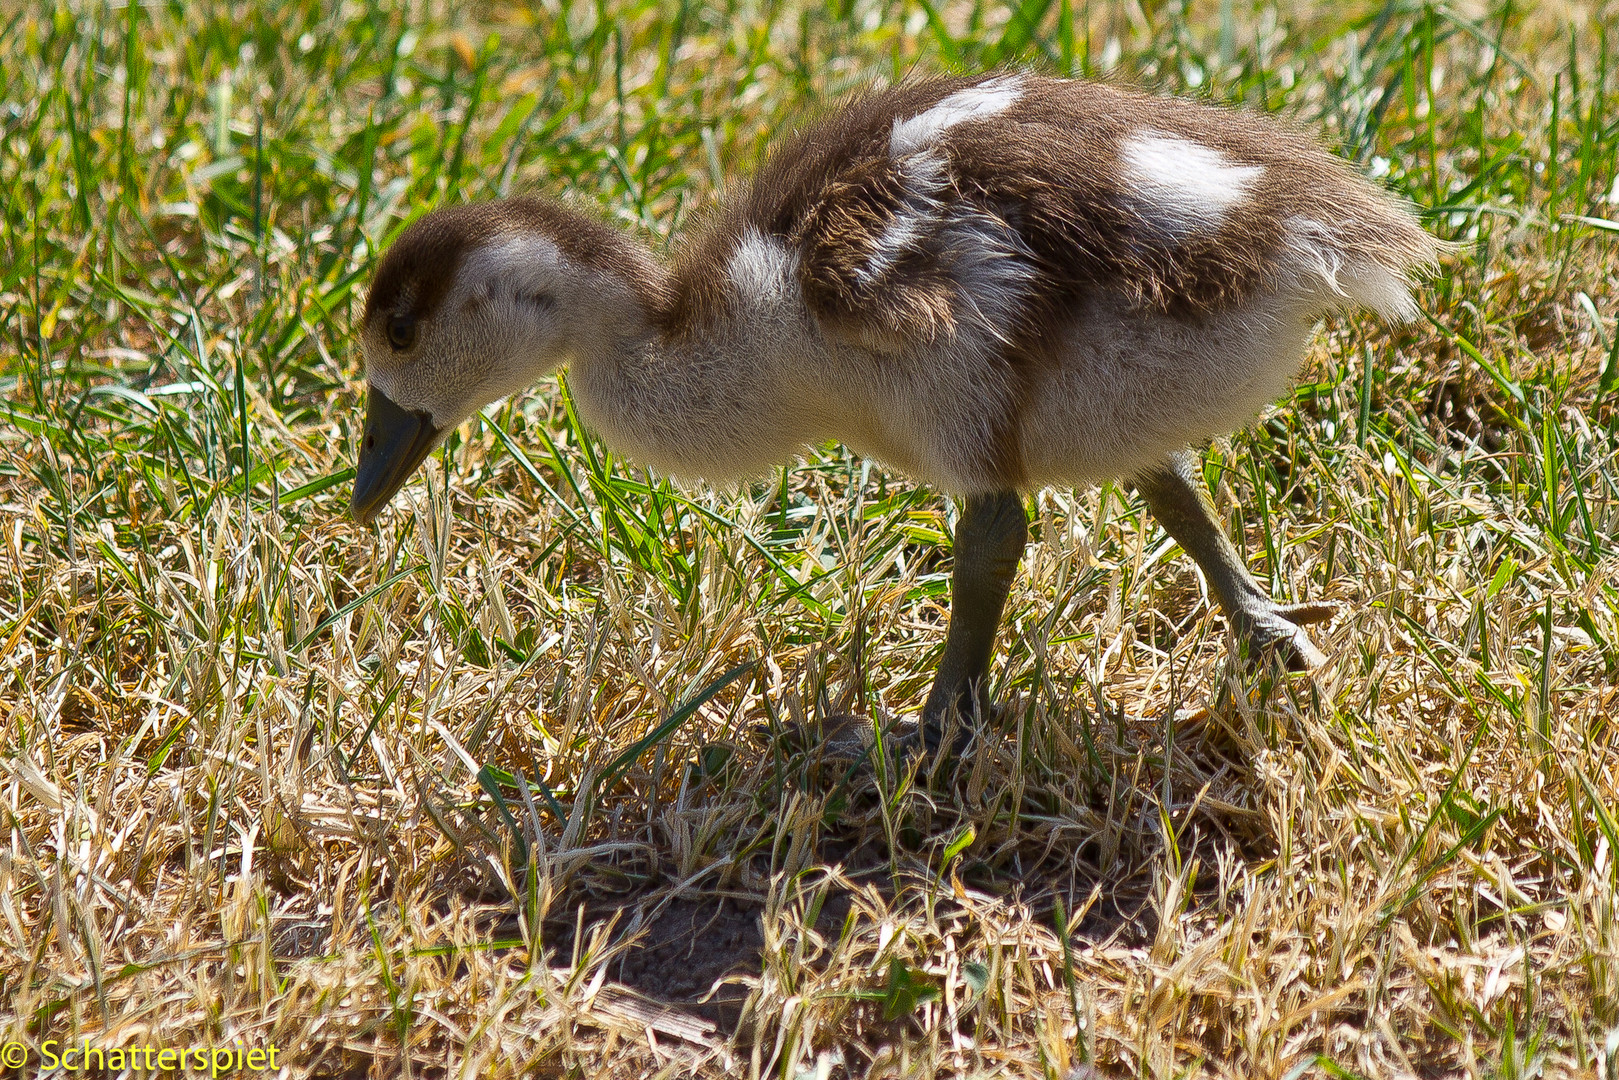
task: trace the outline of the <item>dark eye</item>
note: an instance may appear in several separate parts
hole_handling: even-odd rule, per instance
[[[388,341],[395,350],[402,351],[408,349],[413,345],[416,335],[416,320],[412,315],[398,314],[390,317],[387,323],[386,330]]]
[[[543,310],[548,309],[554,306],[555,302],[554,298],[550,294],[544,293],[530,293],[522,295],[522,299],[534,306]]]

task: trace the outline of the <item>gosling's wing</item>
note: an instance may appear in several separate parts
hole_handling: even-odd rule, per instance
[[[1026,242],[999,209],[965,197],[946,136],[962,126],[990,127],[1016,98],[1023,75],[917,81],[859,99],[801,135],[762,170],[750,195],[747,214],[766,232],[781,238],[796,257],[797,277],[804,301],[829,336],[854,341],[878,351],[897,351],[965,333],[1010,340],[1038,269]]]
[[[1360,303],[1388,315],[1408,315],[1405,283],[1408,273],[1432,261],[1438,246],[1405,208],[1311,139],[1272,117],[1083,82],[1026,77],[999,124],[962,124],[947,131],[943,147],[965,201],[1005,210],[1034,254],[1048,302],[1098,288],[1114,289],[1142,308],[1187,315],[1238,306],[1261,293],[1280,291]]]

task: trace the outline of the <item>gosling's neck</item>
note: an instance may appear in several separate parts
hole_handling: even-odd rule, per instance
[[[755,476],[791,458],[807,443],[826,436],[828,387],[813,385],[807,373],[826,370],[824,348],[799,296],[793,259],[786,246],[748,229],[739,236],[702,242],[670,271],[645,256],[655,277],[604,289],[594,309],[585,313],[574,339],[568,381],[585,420],[612,446],[639,462],[676,476],[724,482]]]

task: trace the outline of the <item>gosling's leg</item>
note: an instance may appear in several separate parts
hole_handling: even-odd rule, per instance
[[[1171,537],[1200,565],[1226,617],[1255,658],[1262,650],[1275,649],[1292,670],[1304,670],[1323,664],[1326,659],[1300,627],[1331,618],[1337,607],[1329,603],[1277,605],[1254,579],[1217,520],[1208,495],[1198,474],[1197,459],[1190,451],[1179,452],[1165,464],[1135,478],[1134,484]]]
[[[922,716],[922,736],[931,745],[937,744],[945,717],[953,704],[964,718],[976,712],[987,715],[986,679],[1003,610],[1027,540],[1027,520],[1022,497],[1014,492],[969,496],[965,501],[955,533],[950,619],[944,653]]]

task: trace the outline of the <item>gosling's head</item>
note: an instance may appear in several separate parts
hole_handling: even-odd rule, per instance
[[[550,201],[514,199],[493,203],[450,207],[430,213],[408,227],[383,257],[367,298],[360,335],[368,385],[368,411],[351,505],[352,515],[363,524],[371,521],[445,435],[485,405],[526,388],[586,348],[599,347],[605,333],[635,325],[640,309],[633,278],[657,274],[649,259],[622,235]]]

